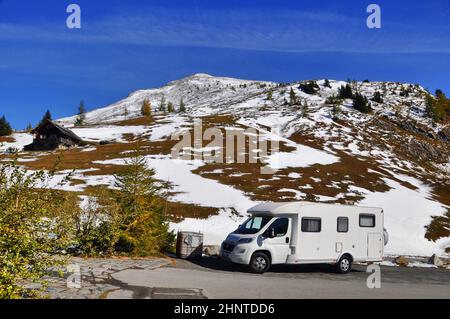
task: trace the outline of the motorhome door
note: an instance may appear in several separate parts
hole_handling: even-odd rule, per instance
[[[269,227],[268,230],[273,229],[275,237],[273,238],[266,238],[265,244],[271,246],[273,253],[272,259],[272,263],[285,263],[288,257],[291,237],[291,222],[290,218],[283,218],[276,218]]]
[[[382,235],[378,233],[369,233],[368,236],[368,244],[367,251],[368,249],[368,254],[367,258],[370,259],[377,259],[381,257],[382,253],[383,244]]]

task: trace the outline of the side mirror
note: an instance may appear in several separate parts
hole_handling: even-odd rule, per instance
[[[267,229],[265,233],[264,232],[264,237],[269,238],[274,238],[275,236],[275,232],[274,228],[270,227],[272,228]]]

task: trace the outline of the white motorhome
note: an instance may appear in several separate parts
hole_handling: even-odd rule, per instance
[[[353,262],[375,262],[382,261],[383,249],[388,239],[383,224],[383,212],[381,208],[307,202],[262,203],[248,210],[251,215],[239,228],[228,236],[221,246],[221,257],[234,263],[249,265],[253,272],[262,273],[268,270],[271,264],[305,264],[328,263],[336,265],[337,272],[346,273],[351,270]]]

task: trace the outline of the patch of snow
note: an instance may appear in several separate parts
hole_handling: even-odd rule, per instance
[[[33,141],[33,135],[32,135],[28,133],[14,133],[10,136],[14,139],[14,142],[4,142],[0,143],[0,152],[4,152],[8,150],[10,148],[14,148],[20,150],[18,151],[22,150],[24,146],[31,144]]]

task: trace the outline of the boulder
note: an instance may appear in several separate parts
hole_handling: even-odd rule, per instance
[[[399,256],[394,260],[397,265],[404,267],[408,266],[409,262],[409,260],[404,256]]]
[[[219,256],[220,254],[220,246],[214,245],[206,245],[205,247],[204,245],[203,253],[208,256]]]
[[[434,254],[429,258],[428,263],[434,265],[438,267],[444,267],[445,265],[444,261],[435,254]]]

